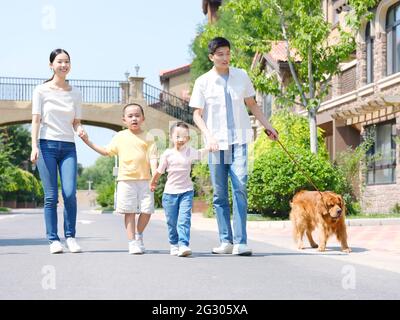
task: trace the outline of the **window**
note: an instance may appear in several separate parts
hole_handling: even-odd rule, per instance
[[[389,75],[400,71],[400,3],[398,3],[389,8],[386,18],[386,25],[387,47],[387,75]]]
[[[374,62],[373,53],[374,55],[373,39],[371,35],[371,22],[368,22],[367,26],[366,27],[366,74],[367,84],[373,82],[373,68]]]
[[[395,183],[396,155],[396,145],[394,139],[396,132],[395,121],[390,121],[371,126],[366,129],[371,134],[374,141],[373,145],[370,149],[367,154],[372,159],[368,162],[367,171],[367,185],[382,184],[388,184]]]

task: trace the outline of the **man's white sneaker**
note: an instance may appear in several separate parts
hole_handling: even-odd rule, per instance
[[[66,239],[66,243],[68,248],[71,253],[78,253],[83,251],[76,241],[76,239],[71,237]]]
[[[129,242],[129,254],[143,254],[143,252],[140,246],[140,242],[137,240],[133,240]]]
[[[179,252],[179,249],[178,245],[171,245],[170,248],[170,255],[177,256]]]
[[[252,255],[252,250],[245,244],[235,244],[233,247],[232,254],[237,255],[245,256],[249,256]]]
[[[57,241],[52,241],[52,243],[50,245],[50,252],[51,254],[62,253],[63,251],[63,247],[61,243],[62,242],[55,240]]]
[[[187,246],[183,245],[184,246],[179,246],[178,256],[181,257],[185,257],[191,255],[192,253],[191,249]]]
[[[219,247],[216,247],[212,249],[212,253],[217,254],[231,254],[233,249],[233,245],[231,243],[227,243],[223,242]]]

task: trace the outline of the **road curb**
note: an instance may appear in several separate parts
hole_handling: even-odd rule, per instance
[[[346,219],[346,226],[367,226],[388,225],[396,225],[400,224],[400,218],[371,218],[367,219]],[[252,227],[262,229],[274,228],[277,229],[282,229],[291,227],[291,220],[285,220],[283,221],[248,221],[247,223],[250,228]]]

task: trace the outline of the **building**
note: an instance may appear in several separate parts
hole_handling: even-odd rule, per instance
[[[160,82],[162,86],[163,90],[185,101],[189,101],[190,97],[190,64],[189,64],[170,70],[160,72]]]
[[[388,213],[395,205],[400,203],[400,170],[396,167],[400,160],[399,152],[400,114],[400,45],[400,0],[382,0],[373,10],[374,16],[373,20],[362,24],[357,37],[357,48],[353,57],[347,62],[340,65],[340,74],[332,79],[330,91],[317,114],[317,125],[325,130],[325,139],[332,161],[338,153],[350,147],[354,148],[359,145],[364,134],[370,131],[373,135],[374,145],[368,153],[377,157],[368,164],[365,172],[360,173],[360,183],[359,194],[363,213]],[[284,53],[280,48],[282,44],[276,42],[268,54],[257,55],[254,60],[264,64],[264,69],[266,73],[276,72],[283,84],[291,77],[287,67]],[[336,32],[335,27],[341,22],[345,13],[349,8],[345,0],[323,0],[322,3],[326,18],[333,26],[332,33]],[[272,98],[268,96],[260,96],[259,100],[263,101],[264,111],[267,115],[272,103]]]

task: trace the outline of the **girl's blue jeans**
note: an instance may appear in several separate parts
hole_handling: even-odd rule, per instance
[[[170,194],[164,193],[162,199],[162,204],[165,211],[167,223],[168,231],[169,241],[171,245],[182,245],[189,246],[190,236],[191,219],[192,207],[194,191],[192,190],[183,193],[177,194]]]

